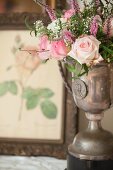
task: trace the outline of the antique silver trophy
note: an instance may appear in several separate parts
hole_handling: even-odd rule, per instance
[[[113,134],[108,131],[103,129],[101,125],[101,121],[104,115],[104,111],[112,107],[113,101],[113,64],[108,64],[102,63],[97,65],[92,67],[92,68],[88,73],[87,75],[83,76],[79,79],[75,79],[72,84],[73,96],[76,104],[79,108],[84,110],[87,118],[89,122],[87,129],[83,131],[78,133],[75,137],[73,143],[69,146],[68,150],[70,157],[69,155],[68,166],[68,170],[74,170],[78,168],[77,170],[85,170],[95,168],[91,164],[93,162],[97,163],[97,168],[96,169],[102,170],[106,170],[105,164],[108,168],[106,169],[112,170],[113,168]],[[82,166],[80,160],[85,160],[86,164],[87,165]],[[77,164],[81,164],[78,167]],[[74,163],[74,159],[75,157],[75,161]]]

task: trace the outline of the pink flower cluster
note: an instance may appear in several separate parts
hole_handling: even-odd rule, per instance
[[[103,59],[99,52],[99,48],[100,42],[96,39],[96,35],[98,30],[99,24],[100,21],[101,23],[101,19],[99,15],[96,15],[93,20],[91,24],[90,31],[91,35],[83,35],[75,40],[71,32],[67,30],[64,30],[63,33],[63,38],[58,40],[50,41],[49,40],[47,35],[42,36],[40,37],[39,46],[39,55],[40,59],[44,60],[52,58],[59,60],[62,60],[68,55],[76,60],[81,64],[85,64],[84,63],[89,66],[92,65],[96,64],[101,61],[103,60]],[[112,36],[113,36],[113,18],[110,18],[110,26],[109,35]],[[68,20],[69,16],[73,15],[73,11],[71,10],[67,10],[69,11],[66,11],[64,16],[65,16]],[[65,40],[70,41],[71,45],[72,43],[72,47],[70,50],[66,45]],[[106,20],[103,29],[105,34],[107,34],[107,24],[108,20]]]
[[[103,31],[104,33],[108,35],[108,37],[113,37],[113,17],[111,17],[107,19],[104,24]]]
[[[90,31],[91,35],[94,35],[96,37],[98,30],[99,26],[99,22],[101,22],[101,19],[99,15],[96,15],[93,19],[92,23],[91,24]]]
[[[96,8],[97,6],[97,9],[100,4],[100,0],[95,0]]]
[[[42,36],[40,39],[39,47],[39,51],[42,51],[39,53],[39,57],[43,60],[47,59],[52,58],[59,60],[61,60],[65,58],[68,55],[76,60],[81,64],[87,64],[89,66],[95,64],[99,63],[98,62],[103,60],[103,59],[99,53],[99,46],[100,42],[93,36],[84,35],[83,37],[76,39],[77,40],[73,43],[72,48],[68,54],[68,50],[69,50],[66,46],[65,42],[63,40],[53,41],[51,42],[49,41],[47,36]]]
[[[71,9],[75,10],[75,14],[76,13],[80,12],[80,10],[77,0],[72,0],[70,1]]]
[[[65,43],[64,40],[51,41],[51,42],[49,41],[47,36],[43,36],[41,37],[40,38],[39,47],[39,51],[42,51],[40,52],[39,53],[39,57],[43,60],[51,58],[54,58],[58,60],[61,60],[66,57],[68,50],[68,48],[67,48]]]
[[[49,16],[52,21],[56,19],[57,19],[56,15],[54,10],[49,7],[50,6],[46,5],[46,8],[45,8]]]
[[[71,19],[69,18],[75,14],[75,10],[74,9],[70,9],[66,11],[65,10],[64,17],[64,18],[69,19]]]
[[[109,36],[107,37],[113,37],[113,17],[108,17],[110,18],[106,19],[105,23],[103,25],[103,32],[107,35]],[[90,31],[91,35],[94,35],[96,37],[98,31],[99,25],[102,21],[101,17],[98,15],[96,15],[93,19],[93,20],[90,27]]]
[[[103,3],[99,0],[95,0],[94,3],[94,13],[92,12],[93,10],[89,8],[89,13],[87,14],[83,12],[83,16],[82,13],[79,7],[77,0],[70,0],[71,9],[64,11],[63,12],[60,18],[57,18],[56,15],[55,11],[47,6],[46,7],[46,11],[48,12],[49,16],[52,21],[47,27],[46,31],[41,34],[39,40],[39,54],[38,54],[40,59],[45,60],[52,58],[59,60],[63,60],[66,56],[70,56],[81,64],[85,64],[88,66],[94,65],[103,60],[103,56],[102,58],[103,53],[99,49],[101,43],[101,48],[103,48],[102,43],[106,46],[107,46],[106,42],[107,38],[111,38],[111,42],[112,41],[113,35],[113,16],[107,14],[102,7],[100,9],[100,4]],[[103,9],[103,11],[100,15],[98,11],[99,10]],[[97,7],[97,15],[95,15],[95,11]],[[108,42],[108,47],[111,51],[111,45],[109,48],[109,44]],[[45,30],[45,27],[42,26],[42,30]],[[85,7],[87,8],[87,4],[84,3]],[[40,31],[41,27],[39,30],[39,34],[41,32]],[[75,17],[71,17],[75,15]],[[91,16],[92,13],[92,18]],[[106,20],[104,19],[107,18]],[[109,55],[108,58],[109,60]]]

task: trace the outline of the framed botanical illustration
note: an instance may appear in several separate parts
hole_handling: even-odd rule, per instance
[[[59,158],[65,158],[66,154],[67,147],[72,141],[77,130],[78,124],[78,111],[73,102],[72,96],[68,92],[65,88],[59,71],[59,67],[57,61],[51,60],[44,64],[33,51],[38,50],[38,39],[31,34],[30,36],[30,31],[26,29],[25,24],[25,18],[28,17],[29,19],[29,23],[33,23],[37,19],[43,19],[46,25],[48,21],[47,18],[38,14],[34,13],[30,14],[31,13],[10,13],[10,15],[0,14],[0,58],[0,154],[27,155],[42,155],[55,156]],[[70,80],[67,73],[67,80],[71,81]],[[30,48],[30,51],[25,51]]]
[[[64,103],[63,99],[64,94],[63,85],[60,74],[58,70],[58,66],[55,61],[51,61],[44,64],[33,51],[32,55],[25,51],[21,51],[20,48],[25,49],[29,48],[31,50],[37,50],[38,44],[37,38],[31,37],[28,31],[20,31],[0,31],[0,36],[3,44],[0,48],[1,64],[0,89],[0,107],[2,111],[0,114],[1,119],[0,120],[0,137],[32,139],[58,140],[60,142],[62,134],[62,126],[63,122],[62,122]],[[6,42],[11,42],[7,45]]]

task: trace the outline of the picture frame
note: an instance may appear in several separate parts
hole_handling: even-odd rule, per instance
[[[46,0],[46,3],[52,7],[53,9],[57,8],[60,9],[64,9],[64,8],[66,5],[66,0]],[[34,1],[35,1],[36,0],[34,0]]]
[[[32,156],[53,156],[59,158],[66,158],[66,154],[68,145],[73,141],[75,135],[78,131],[78,109],[75,105],[72,95],[68,93],[67,89],[63,90],[65,91],[64,96],[65,94],[64,101],[64,109],[63,107],[64,113],[63,121],[62,123],[63,127],[62,136],[62,140],[58,141],[54,140],[42,140],[38,139],[36,140],[32,139],[16,138],[12,137],[8,138],[6,137],[4,138],[0,137],[0,154],[5,155],[13,155]],[[30,24],[34,23],[37,19],[42,20],[43,20],[46,25],[50,21],[44,13],[42,18],[42,14],[32,13],[10,13],[9,15],[5,14],[0,14],[0,31],[6,31],[6,32],[10,30],[12,31],[19,30],[27,30],[26,26],[25,25],[25,18],[27,17],[29,20],[29,24]],[[69,73],[66,73],[67,81],[70,83]]]
[[[36,5],[36,0],[23,0],[25,1],[21,0],[20,1],[16,0],[1,0],[0,3],[0,13],[9,13],[16,12],[14,13],[19,12],[23,12],[21,13],[25,12],[34,13],[32,12],[38,13],[42,12],[43,10],[43,12],[46,10],[39,5]],[[41,0],[40,3],[41,1],[44,5],[45,3],[50,6],[54,9],[56,8],[59,9],[63,9],[64,7],[65,5],[66,7],[66,0]]]

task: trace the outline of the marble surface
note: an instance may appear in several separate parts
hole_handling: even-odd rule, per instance
[[[49,157],[30,157],[14,156],[0,156],[0,170],[64,170],[66,167],[66,160],[60,160],[55,158]]]

